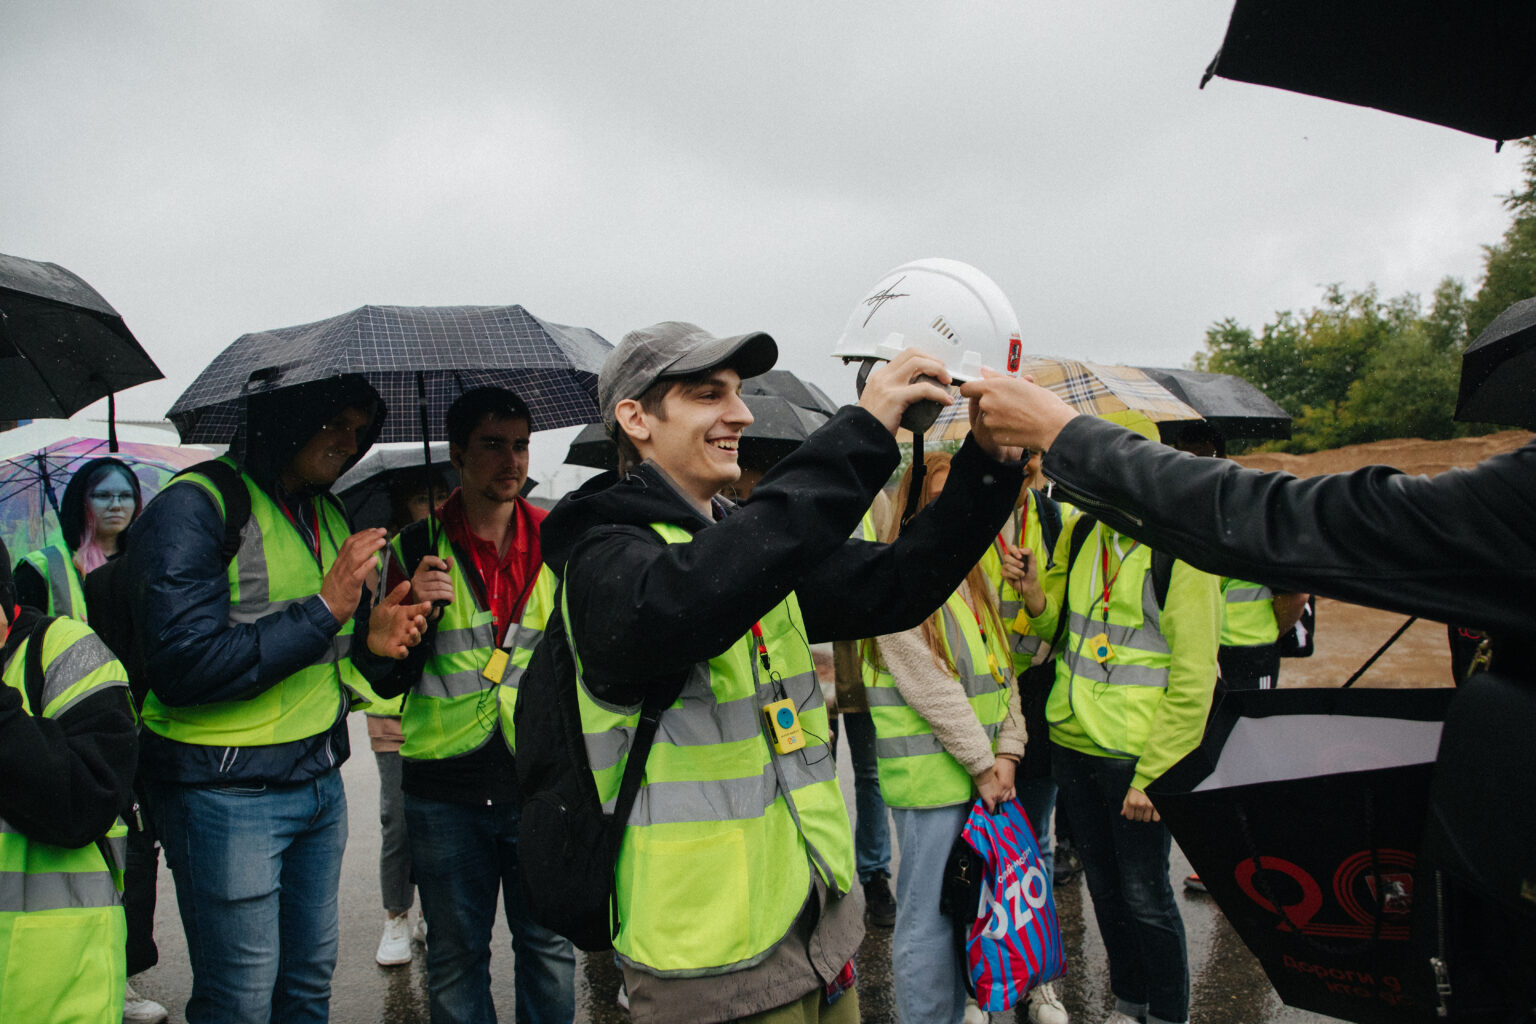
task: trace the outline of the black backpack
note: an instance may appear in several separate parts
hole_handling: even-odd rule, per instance
[[[554,597],[554,607],[519,687],[513,716],[517,743],[515,763],[523,803],[517,841],[519,865],[529,909],[534,921],[564,936],[585,952],[609,950],[620,927],[613,871],[661,713],[677,699],[687,674],[653,689],[645,699],[612,816],[604,813],[593,781],[582,733],[573,658],[562,620],[563,581]]]
[[[127,552],[133,548],[133,529],[130,525],[124,555],[113,559],[87,575],[83,582],[90,627],[115,654],[126,670],[136,707],[141,706],[150,686],[144,654],[137,639],[134,611],[138,599]],[[238,471],[226,462],[216,459],[202,462],[178,473],[172,480],[189,473],[203,474],[214,484],[223,501],[225,533],[221,545],[221,556],[225,567],[233,560],[240,547],[241,533],[251,514],[250,495]]]

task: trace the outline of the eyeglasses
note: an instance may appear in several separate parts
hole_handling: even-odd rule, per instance
[[[89,499],[108,506],[115,504],[129,505],[133,503],[134,495],[131,491],[123,492],[101,491],[94,491],[89,494]]]

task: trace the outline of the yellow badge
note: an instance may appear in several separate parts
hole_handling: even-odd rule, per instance
[[[1087,641],[1087,653],[1095,662],[1103,663],[1114,657],[1115,653],[1108,639],[1107,634],[1101,633]]]
[[[497,648],[492,654],[489,661],[482,674],[485,678],[494,683],[500,683],[505,672],[509,658],[506,649]]]
[[[1006,686],[1006,680],[1001,671],[998,660],[995,655],[989,651],[988,654],[988,665],[991,675],[1000,686]]]

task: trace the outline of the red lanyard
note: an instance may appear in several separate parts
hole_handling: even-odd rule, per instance
[[[1108,623],[1111,590],[1113,585],[1130,555],[1139,545],[1139,541],[1133,541],[1130,547],[1121,558],[1119,567],[1117,566],[1113,578],[1109,574],[1109,556],[1108,545],[1101,536],[1100,543],[1102,572],[1104,577],[1103,594],[1103,607],[1104,621]]]
[[[769,657],[760,620],[752,625],[751,632],[755,640],[758,657],[764,672],[771,672]]]
[[[321,553],[320,528],[318,510],[311,504],[310,510],[313,521],[313,551],[316,561],[323,566],[323,561]],[[284,501],[278,501],[279,506],[302,538],[305,533]]]

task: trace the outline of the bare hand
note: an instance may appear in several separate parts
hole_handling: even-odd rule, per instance
[[[453,559],[446,559],[433,555],[424,556],[416,568],[410,581],[412,593],[416,600],[432,604],[439,602],[446,604],[452,604],[454,589],[450,572],[453,563]]]
[[[376,656],[393,658],[397,660],[405,658],[411,649],[421,642],[427,628],[426,614],[431,608],[430,602],[404,603],[411,590],[411,582],[405,581],[399,584],[371,611],[369,621],[368,648]]]
[[[985,369],[983,379],[968,381],[961,385],[961,395],[972,400],[977,411],[973,423],[983,421],[994,443],[1047,450],[1063,426],[1078,413],[1049,390],[1037,386],[1028,378],[1012,378]]]
[[[380,528],[360,530],[348,537],[342,544],[335,559],[323,578],[320,595],[338,624],[344,624],[352,618],[360,601],[364,585],[376,568],[375,556],[386,544],[386,531]]]
[[[1003,577],[1016,592],[1024,598],[1026,610],[1030,616],[1039,615],[1045,608],[1044,592],[1038,577],[1038,561],[1031,548],[1016,548],[1004,541],[1004,550],[1000,559]]]
[[[1128,789],[1122,806],[1121,815],[1133,821],[1146,822],[1160,822],[1160,817],[1151,801],[1143,791],[1132,786]]]
[[[996,813],[999,805],[1013,798],[1015,794],[1014,781],[1014,766],[1010,759],[995,759],[994,763],[973,779],[980,798],[988,813]]]
[[[981,414],[980,399],[972,396],[969,401],[969,416],[972,434],[985,452],[994,459],[999,461],[1016,462],[1024,459],[1024,449],[1019,446],[1006,446],[999,441],[992,428],[992,423]],[[983,368],[983,374],[996,373]]]
[[[953,403],[945,387],[918,378],[926,376],[935,378],[947,387],[952,379],[941,361],[915,348],[908,348],[892,360],[879,366],[867,377],[858,405],[873,415],[894,435],[907,408],[918,401],[932,400],[946,406]]]

